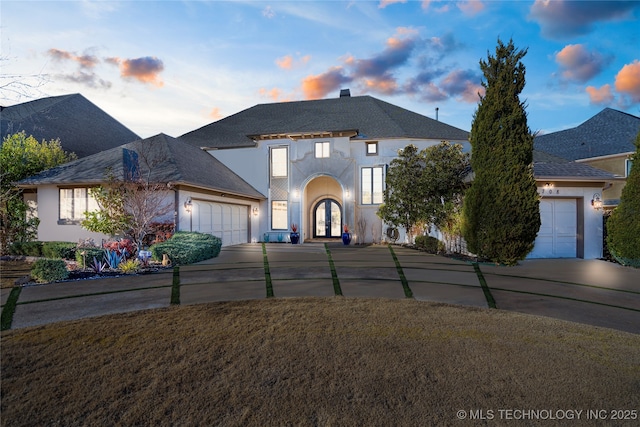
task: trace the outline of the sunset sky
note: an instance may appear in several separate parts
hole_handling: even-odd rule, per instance
[[[439,120],[470,131],[482,79],[479,61],[494,53],[498,38],[529,50],[523,61],[527,70],[523,100],[527,100],[531,131],[550,132],[576,126],[608,106],[640,117],[640,1],[420,1],[398,0],[366,1],[39,1],[2,1],[0,8],[1,41],[0,104],[6,106],[47,96],[80,93],[142,137],[148,137],[162,132],[175,137],[257,104],[337,97],[341,88],[350,88],[352,96],[370,95],[430,117],[439,109]]]

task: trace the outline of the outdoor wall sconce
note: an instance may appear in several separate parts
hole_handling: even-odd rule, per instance
[[[603,203],[598,193],[594,194],[592,199],[591,202],[592,207],[597,210],[601,210],[603,207]]]
[[[190,213],[192,212],[192,206],[193,206],[191,198],[189,197],[184,203],[185,210]]]
[[[350,193],[349,189],[345,189],[345,198],[348,199],[350,198]]]
[[[293,196],[296,200],[297,199],[300,197],[300,192],[298,188],[295,188],[293,192]]]
[[[548,182],[546,183],[545,183],[544,187],[545,189],[549,189],[553,188],[553,184]]]
[[[259,213],[259,209],[258,207],[254,207],[252,210],[254,218],[255,217],[257,217]]]
[[[193,204],[190,196],[185,202],[184,204],[185,210],[189,213],[190,219],[190,232],[194,231],[192,229],[193,218],[192,214],[193,208]]]

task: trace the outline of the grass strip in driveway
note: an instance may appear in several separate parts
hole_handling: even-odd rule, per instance
[[[10,329],[12,324],[14,314],[17,303],[22,287],[16,286],[11,289],[10,293],[6,302],[2,310],[0,317],[0,330],[2,331]]]
[[[266,295],[268,299],[274,297],[274,293],[273,288],[272,281],[266,248],[265,244],[263,241],[262,246],[263,258],[265,275],[266,287]]]
[[[331,252],[326,242],[325,244],[324,244],[328,259],[330,267],[335,295],[338,296],[343,296],[340,284],[335,267],[332,257]]]
[[[484,294],[488,304],[489,308],[497,308],[495,300],[488,286],[481,270],[477,261],[472,263],[475,272],[481,285]]]
[[[406,298],[413,298],[413,294],[408,284],[408,282],[404,274],[403,270],[395,253],[391,245],[389,243],[388,247],[390,251],[396,266],[397,271],[401,281]]]
[[[172,289],[171,294],[170,305],[180,305],[180,279],[179,266],[175,266],[173,270]]]

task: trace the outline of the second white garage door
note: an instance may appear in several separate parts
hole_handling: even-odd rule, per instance
[[[544,200],[540,200],[540,208],[541,226],[537,237],[535,241],[533,251],[529,254],[528,258],[575,258],[577,255],[577,205],[575,199],[570,199]]]
[[[249,219],[247,206],[203,201],[194,201],[193,218],[193,230],[214,235],[222,239],[222,246],[228,246],[248,242],[248,223]]]

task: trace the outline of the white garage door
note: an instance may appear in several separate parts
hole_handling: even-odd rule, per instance
[[[543,198],[540,203],[541,226],[537,237],[535,241],[533,251],[529,254],[529,258],[575,258],[577,255],[577,207],[575,199],[544,200]]]
[[[193,230],[214,235],[222,239],[222,246],[228,246],[248,242],[248,223],[249,219],[247,206],[212,202],[198,201],[193,200]]]

